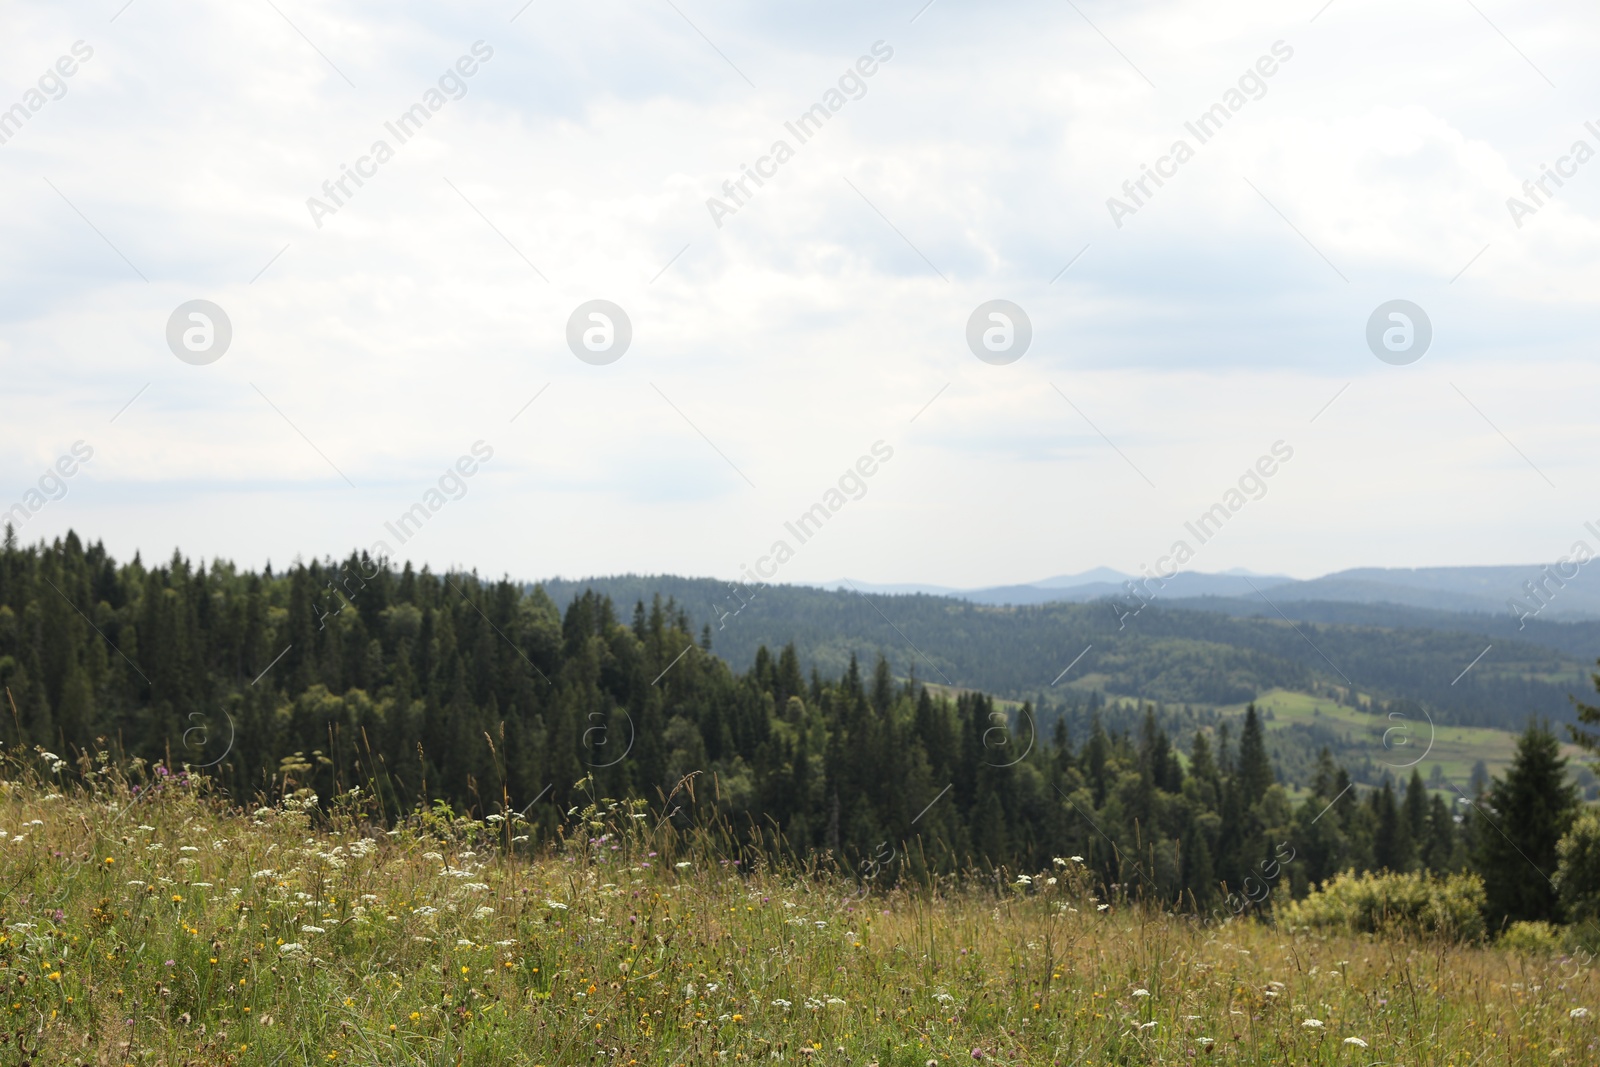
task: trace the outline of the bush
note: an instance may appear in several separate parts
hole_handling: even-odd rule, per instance
[[[1420,873],[1398,874],[1348,871],[1317,886],[1305,899],[1287,904],[1277,912],[1278,923],[1291,928],[1333,928],[1353,932],[1395,932],[1442,936],[1461,940],[1480,939],[1486,931],[1482,911],[1485,901],[1483,881],[1475,874],[1457,874],[1441,877]]]
[[[1529,954],[1553,955],[1562,949],[1562,931],[1549,923],[1537,921],[1519,921],[1512,924],[1501,937],[1499,943],[1502,947]]]
[[[1588,808],[1576,820],[1557,846],[1559,861],[1554,879],[1567,920],[1577,922],[1600,919],[1600,811]]]

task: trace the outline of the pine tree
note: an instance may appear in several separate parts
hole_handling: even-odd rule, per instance
[[[1558,921],[1560,907],[1552,880],[1558,865],[1557,845],[1571,823],[1578,804],[1577,790],[1567,780],[1567,760],[1561,756],[1559,742],[1544,723],[1532,721],[1519,739],[1513,760],[1503,779],[1495,778],[1484,799],[1476,808],[1478,827],[1477,868],[1484,880],[1487,900],[1485,911],[1491,930],[1513,921]]]
[[[1573,741],[1589,753],[1600,755],[1600,732],[1582,727],[1600,727],[1600,706],[1591,705],[1578,701],[1574,696],[1573,700],[1578,721],[1582,726],[1568,724],[1567,729]],[[1600,691],[1600,673],[1592,673],[1591,680],[1596,689]]]
[[[1413,773],[1406,789],[1403,814],[1410,842],[1414,849],[1421,847],[1427,838],[1429,801],[1420,773],[1413,767]],[[1415,860],[1416,856],[1414,852],[1410,859]]]
[[[1108,764],[1111,745],[1098,712],[1094,711],[1091,716],[1091,734],[1082,754],[1085,773],[1093,792],[1094,803],[1097,808],[1104,804],[1109,784]]]
[[[1262,726],[1253,703],[1248,706],[1240,739],[1238,776],[1240,787],[1241,802],[1247,807],[1259,802],[1276,779],[1266,750]]]
[[[1442,873],[1459,869],[1458,852],[1460,848],[1459,836],[1448,804],[1444,798],[1436,795],[1432,799],[1429,814],[1426,842],[1421,853],[1422,862],[1428,870]]]
[[[1412,839],[1409,826],[1397,803],[1392,781],[1386,778],[1380,788],[1373,793],[1371,805],[1376,824],[1373,846],[1373,863],[1378,869],[1401,873],[1408,871],[1411,866]]]

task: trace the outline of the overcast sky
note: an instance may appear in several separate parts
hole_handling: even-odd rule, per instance
[[[1573,0],[1138,2],[729,3],[722,0],[465,3],[114,0],[70,5],[35,1],[0,5],[0,132],[0,346],[6,402],[0,424],[0,507],[36,503],[19,535],[29,542],[75,529],[122,555],[226,557],[252,567],[384,544],[399,558],[526,578],[657,571],[735,577],[783,538],[793,550],[775,581],[853,578],[976,587],[1107,566],[1136,573],[1183,536],[1198,548],[1190,568],[1315,575],[1347,567],[1550,562],[1596,521],[1600,165],[1574,146],[1600,150],[1596,7]],[[1391,365],[1368,347],[1368,318],[1397,298],[1421,307],[1434,335],[1421,359]],[[566,339],[574,310],[599,298],[625,309],[633,340],[612,363],[579,360]],[[980,361],[966,339],[974,309],[998,298],[1024,310],[1033,340],[1012,363]],[[198,366],[173,354],[168,321],[189,300],[213,301],[232,324],[227,351]],[[1278,441],[1294,453],[1203,547],[1183,525],[1220,500]],[[806,544],[785,530],[877,444],[893,453]],[[94,453],[67,478],[44,477],[80,440]],[[786,125],[819,103],[829,118],[803,142]],[[723,192],[783,140],[791,154],[759,164],[771,177]],[[426,514],[403,544],[386,526],[418,503]],[[387,127],[416,104],[427,121],[403,142]],[[475,474],[431,487],[480,441]],[[1204,143],[1186,125],[1222,104]]]

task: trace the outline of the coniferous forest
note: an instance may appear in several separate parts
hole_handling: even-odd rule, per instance
[[[1488,886],[1491,921],[1557,918],[1561,909],[1553,883],[1557,844],[1578,809],[1552,734],[1531,724],[1507,780],[1454,802],[1425,789],[1420,775],[1358,789],[1325,752],[1297,802],[1275,778],[1258,715],[1170,737],[1151,710],[1092,704],[1084,720],[1040,722],[1032,709],[896,678],[883,658],[825,678],[804,668],[792,647],[761,651],[742,675],[715,656],[709,628],[693,634],[687,614],[671,603],[617,605],[589,591],[560,606],[537,588],[382,565],[363,556],[252,574],[219,564],[119,562],[71,534],[53,544],[22,547],[9,535],[0,554],[0,680],[9,695],[5,744],[60,754],[66,769],[99,752],[175,772],[202,770],[242,804],[307,788],[324,797],[361,787],[393,817],[429,804],[482,815],[521,811],[532,834],[553,835],[570,809],[599,797],[637,797],[682,816],[718,816],[740,845],[833,863],[867,882],[1047,866],[1057,857],[1077,856],[1118,892],[1199,909],[1245,909],[1274,895],[1295,895],[1343,870],[1480,871]],[[1518,819],[1520,850],[1498,828]]]

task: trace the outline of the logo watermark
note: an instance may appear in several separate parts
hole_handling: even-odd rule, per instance
[[[594,299],[579,305],[572,313],[567,322],[565,334],[568,347],[578,359],[589,364],[599,366],[611,364],[620,359],[630,347],[633,333],[631,319],[620,305],[608,300]]]
[[[221,358],[230,347],[233,333],[231,321],[225,311],[214,302],[202,299],[194,299],[179,305],[170,315],[166,326],[165,335],[168,346],[175,356],[186,363],[197,366],[210,364]]]
[[[1119,629],[1125,628],[1126,619],[1138,615],[1164,585],[1178,574],[1197,554],[1198,548],[1213,539],[1227,522],[1250,502],[1263,499],[1269,491],[1268,481],[1294,456],[1294,448],[1282,439],[1271,445],[1270,454],[1264,454],[1240,475],[1235,486],[1226,490],[1220,499],[1194,519],[1184,523],[1185,530],[1195,539],[1196,545],[1183,538],[1176,540],[1167,554],[1156,560],[1153,566],[1141,565],[1142,578],[1124,581],[1124,589],[1139,606],[1126,610],[1118,607]]]
[[[469,79],[494,56],[494,49],[480,39],[471,45],[469,54],[464,54],[437,79],[436,86],[425,90],[419,102],[412,104],[393,121],[385,122],[384,127],[394,139],[397,146],[402,145],[421,132],[425,124],[451,100],[459,100],[467,94]],[[341,172],[337,177],[324,181],[321,189],[325,200],[312,195],[306,202],[311,219],[318,229],[322,229],[324,217],[336,214],[368,180],[377,176],[379,167],[395,158],[395,147],[380,138],[371,144],[368,153],[357,158],[354,167],[341,163]]]
[[[70,46],[70,55],[63,55],[37,79],[36,87],[27,89],[19,102],[0,112],[0,145],[4,145],[18,134],[24,125],[49,102],[59,100],[65,96],[68,90],[66,80],[78,72],[80,62],[85,62],[94,55],[94,49],[81,39]]]
[[[1155,191],[1179,173],[1179,167],[1196,157],[1196,146],[1202,146],[1217,135],[1228,121],[1251,101],[1262,99],[1268,92],[1267,79],[1273,77],[1294,54],[1294,49],[1280,39],[1271,45],[1270,55],[1263,55],[1239,77],[1235,85],[1224,92],[1220,100],[1183,127],[1197,142],[1193,146],[1184,138],[1175,139],[1166,155],[1159,157],[1153,165],[1141,163],[1141,173],[1121,185],[1124,198],[1109,197],[1106,203],[1111,220],[1119,230],[1126,216],[1134,215],[1154,197]]]
[[[848,100],[859,100],[867,94],[867,80],[878,72],[880,62],[886,63],[894,56],[894,49],[881,39],[872,45],[870,55],[863,55],[839,77],[835,87],[827,89],[820,99],[795,120],[783,124],[799,146],[816,136],[832,117],[843,109]],[[796,149],[780,137],[772,143],[768,153],[757,158],[753,167],[741,163],[739,176],[723,182],[722,191],[726,199],[711,196],[705,202],[713,222],[719,230],[726,216],[737,214],[770,179],[776,178],[780,167],[794,158]]]
[[[1031,320],[1020,306],[1008,300],[996,299],[980,304],[969,317],[965,334],[969,348],[978,359],[992,365],[1007,365],[1020,359],[1030,346],[1033,334]]]
[[[72,477],[93,457],[94,449],[84,441],[80,440],[73,443],[68,453],[61,456],[43,473],[34,486],[25,490],[20,501],[12,505],[2,513],[6,525],[19,529],[51,502],[62,499],[68,494],[68,480]]]
[[[1426,313],[1420,306],[1409,300],[1395,299],[1379,305],[1369,316],[1365,333],[1368,347],[1378,359],[1388,364],[1399,366],[1412,364],[1420,360],[1430,347],[1433,336],[1431,321]]]

